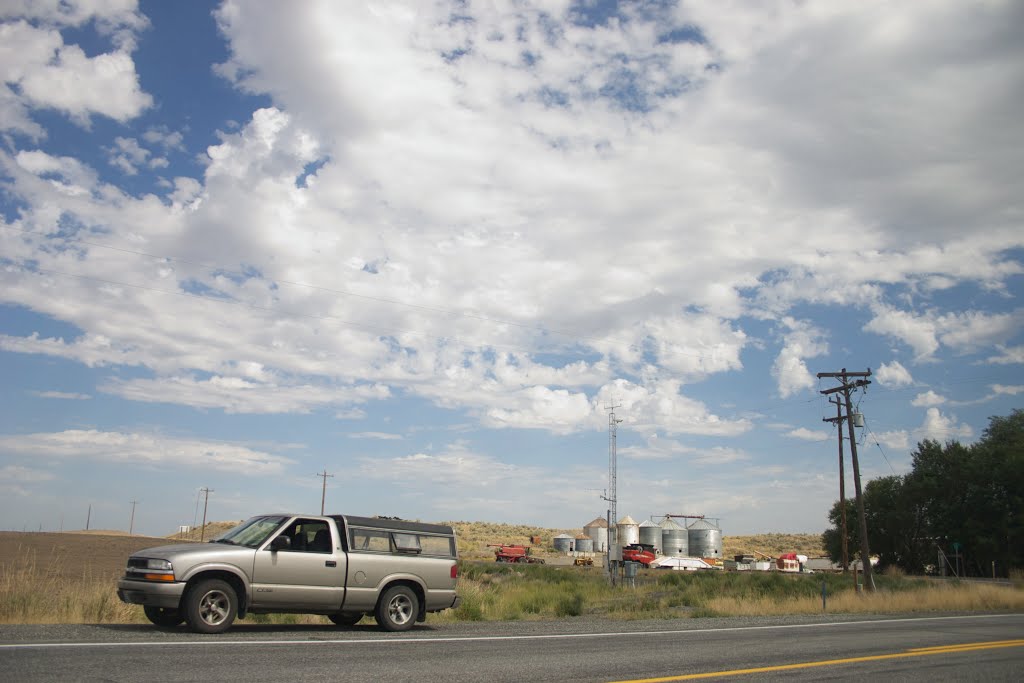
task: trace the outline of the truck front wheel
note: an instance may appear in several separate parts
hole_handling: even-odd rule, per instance
[[[218,579],[207,579],[197,583],[187,593],[184,601],[186,619],[190,627],[197,632],[210,634],[223,632],[229,628],[236,617],[238,602],[235,591],[228,582]]]
[[[417,594],[409,586],[397,585],[386,590],[378,601],[375,613],[376,621],[381,628],[387,631],[404,631],[410,629],[414,625],[419,609]]]
[[[155,625],[161,627],[174,627],[179,625],[185,620],[180,611],[176,608],[166,608],[147,605],[143,607],[145,615],[149,621]]]

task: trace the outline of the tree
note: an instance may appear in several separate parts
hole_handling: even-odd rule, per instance
[[[871,549],[879,555],[881,565],[894,564],[909,572],[921,572],[942,551],[949,555],[956,550],[965,556],[963,567],[969,574],[987,575],[992,571],[1005,576],[1010,569],[1024,567],[1024,410],[1015,410],[1009,417],[994,417],[978,443],[968,446],[952,441],[942,444],[930,439],[920,442],[912,455],[912,471],[906,475],[879,478],[868,482],[863,491]],[[828,515],[833,526],[823,534],[823,543],[833,559],[838,561],[840,553],[839,506],[837,501]],[[852,504],[848,502],[848,519],[853,519]],[[850,547],[856,547],[850,534]]]

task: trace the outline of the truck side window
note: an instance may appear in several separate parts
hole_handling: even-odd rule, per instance
[[[454,541],[451,537],[429,536],[420,536],[420,541],[422,548],[422,553],[426,555],[433,555],[449,557],[454,557],[456,554],[454,545]]]
[[[390,552],[390,533],[383,531],[364,529],[356,529],[354,528],[350,530],[351,550],[357,551]]]
[[[293,552],[330,552],[331,548],[330,531],[325,521],[298,519],[289,526],[282,534],[291,537],[291,544],[289,550]]]

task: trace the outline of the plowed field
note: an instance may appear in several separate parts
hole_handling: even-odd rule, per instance
[[[123,573],[129,554],[140,549],[179,542],[164,538],[86,533],[16,532],[0,531],[0,573],[18,574],[26,570],[41,576],[61,576],[74,579],[116,578]]]

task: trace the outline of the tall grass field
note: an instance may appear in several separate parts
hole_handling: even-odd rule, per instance
[[[885,576],[876,577],[877,593],[856,592],[849,575],[790,575],[778,573],[703,571],[699,572],[642,571],[633,585],[622,582],[613,587],[599,569],[534,565],[521,566],[480,562],[462,562],[459,592],[463,602],[457,609],[429,615],[428,622],[437,624],[470,621],[536,620],[590,616],[622,620],[645,619],[684,619],[716,616],[822,614],[822,583],[826,594],[825,612],[870,614],[981,611],[1024,611],[1024,581],[1019,580],[1012,586]],[[74,576],[27,563],[20,569],[0,576],[0,624],[51,623],[147,623],[140,607],[122,604],[115,595],[116,576]],[[256,623],[330,623],[323,617],[295,615],[260,615],[249,618]]]

